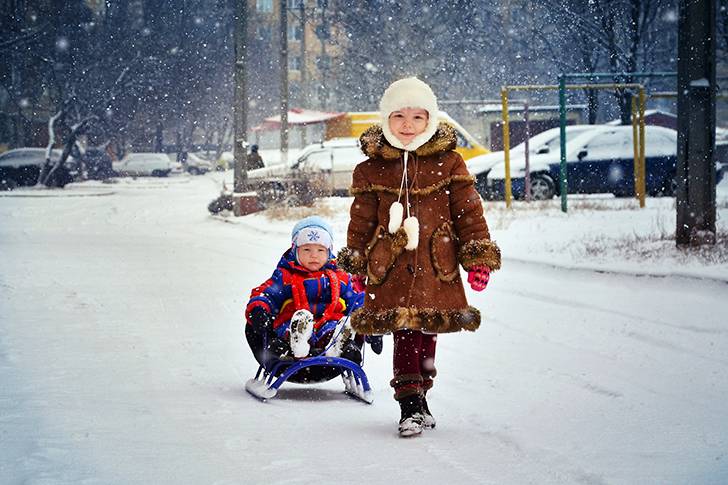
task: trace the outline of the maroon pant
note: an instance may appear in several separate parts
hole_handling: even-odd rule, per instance
[[[424,395],[432,386],[436,371],[434,363],[437,335],[433,334],[425,334],[419,331],[411,330],[401,330],[394,333],[393,369],[394,376],[390,384],[395,390],[395,399],[399,400],[414,395]]]

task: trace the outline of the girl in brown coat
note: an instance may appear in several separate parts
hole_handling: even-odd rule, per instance
[[[456,136],[452,128],[438,121],[437,100],[429,86],[415,77],[395,81],[385,92],[380,103],[382,125],[372,127],[361,136],[362,149],[369,158],[355,168],[351,192],[356,197],[351,207],[347,243],[338,256],[339,265],[367,286],[364,306],[352,314],[351,323],[356,333],[372,335],[394,333],[394,376],[391,383],[402,412],[399,426],[400,436],[411,436],[435,425],[424,396],[432,386],[436,371],[434,365],[436,334],[478,329],[480,322],[480,311],[467,303],[459,270],[460,264],[469,274],[468,280],[476,291],[485,289],[491,271],[500,268],[500,250],[491,240],[479,197],[463,160],[455,151]]]

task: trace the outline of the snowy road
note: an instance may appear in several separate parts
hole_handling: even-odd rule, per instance
[[[287,243],[288,222],[225,223],[208,217],[205,207],[218,191],[212,176],[126,183],[102,197],[0,197],[0,482],[11,484],[108,484],[371,483],[445,483],[716,484],[728,482],[728,284],[684,278],[650,278],[572,270],[506,261],[486,292],[470,296],[486,317],[477,333],[440,336],[437,383],[429,398],[439,428],[413,440],[398,439],[396,432],[397,407],[389,390],[391,339],[386,339],[383,356],[368,355],[365,367],[375,389],[375,404],[368,406],[344,397],[338,380],[316,386],[286,385],[275,400],[261,404],[242,390],[257,367],[242,338],[242,309],[251,287],[266,279]]]

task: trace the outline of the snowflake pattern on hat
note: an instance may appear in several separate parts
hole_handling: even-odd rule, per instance
[[[308,241],[313,243],[319,241],[321,237],[321,236],[317,230],[312,230],[307,233]]]

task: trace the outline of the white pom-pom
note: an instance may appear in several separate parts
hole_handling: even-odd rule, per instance
[[[409,250],[413,250],[417,248],[419,239],[419,223],[417,217],[412,216],[405,219],[403,225],[405,232],[407,236],[407,243],[405,249]]]
[[[391,234],[395,234],[402,224],[402,222],[404,211],[404,207],[400,202],[396,201],[390,206],[389,213],[389,220],[388,229]]]

